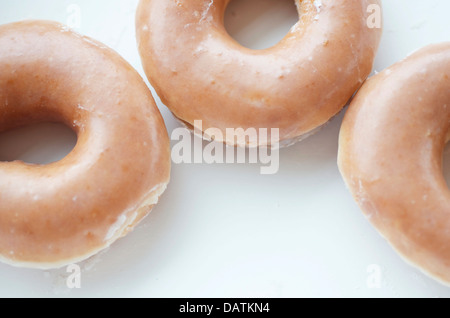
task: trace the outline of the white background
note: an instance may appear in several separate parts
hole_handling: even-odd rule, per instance
[[[82,263],[81,289],[68,289],[65,283],[68,275],[64,270],[44,271],[14,268],[0,263],[0,297],[318,297],[450,297],[450,289],[435,282],[405,263],[379,235],[363,216],[345,187],[336,164],[341,113],[323,130],[303,142],[280,152],[280,173],[270,176],[259,175],[259,165],[242,164],[218,165],[173,164],[171,184],[153,212],[130,234],[117,242],[106,251]],[[78,0],[70,1],[40,0],[0,0],[0,24],[30,18],[71,22],[73,3],[82,9],[79,32],[101,41],[115,49],[144,76],[136,46],[134,26],[134,18],[137,0]],[[428,44],[448,40],[450,4],[449,0],[384,0],[385,30],[374,70],[379,71],[400,60],[416,49]],[[281,39],[298,18],[292,0],[234,0],[227,12],[227,28],[236,39],[253,48],[267,47]],[[20,159],[42,164],[63,157],[74,145],[76,138],[68,128],[53,124],[45,124],[0,134],[0,160]],[[170,133],[178,124],[155,96]],[[379,289],[371,283],[378,271],[380,280]],[[445,174],[450,181],[450,163],[447,159]]]

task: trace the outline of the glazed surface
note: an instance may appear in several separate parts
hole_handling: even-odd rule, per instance
[[[310,0],[296,1],[299,12],[299,21],[290,31],[283,40],[273,47],[263,50],[252,50],[243,47],[228,35],[223,22],[228,0],[169,1],[165,0],[141,0],[138,9],[136,26],[139,49],[147,76],[164,104],[181,120],[191,125],[197,120],[202,120],[204,129],[219,128],[225,137],[226,128],[280,128],[280,140],[290,140],[306,134],[326,123],[342,109],[352,95],[370,74],[382,32],[381,28],[369,28],[367,24],[369,4],[381,5],[379,0],[332,0],[314,1]],[[234,140],[221,140],[230,144],[245,146],[265,145],[270,141],[260,138],[240,144]]]
[[[151,210],[168,183],[170,171],[170,153],[168,135],[163,121],[149,90],[137,72],[115,52],[96,41],[73,32],[58,23],[42,21],[27,21],[0,26],[0,132],[35,122],[52,121],[61,122],[74,129],[78,137],[76,147],[63,160],[47,165],[34,165],[21,162],[0,162],[0,259],[13,265],[44,268],[55,267],[83,259],[108,246],[128,231]]]
[[[428,46],[424,48],[368,80],[357,94],[345,116],[340,134],[339,157],[339,168],[355,199],[365,214],[380,232],[405,259],[435,278],[447,284],[450,282],[450,192],[442,173],[444,147],[449,138],[450,118],[450,42]]]

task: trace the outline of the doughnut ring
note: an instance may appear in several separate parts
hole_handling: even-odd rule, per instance
[[[450,42],[427,46],[368,80],[356,95],[351,103],[343,121],[339,144],[339,167],[342,175],[353,196],[364,213],[379,232],[405,260],[432,277],[446,284],[450,284],[450,192],[442,172],[444,147],[450,136]]]
[[[73,32],[61,24],[44,21],[26,21],[0,26],[0,132],[41,121],[62,122],[73,129],[78,137],[76,147],[62,160],[46,165],[36,165],[19,162],[0,162],[0,261],[16,266],[45,269],[59,267],[83,260],[107,247],[132,229],[155,205],[168,184],[170,172],[170,158],[169,141],[165,125],[148,88],[137,72],[115,52],[96,41]]]
[[[305,137],[327,122],[341,110],[371,72],[382,32],[381,28],[369,28],[367,24],[369,5],[381,5],[380,0],[296,0],[299,13],[299,22],[293,27],[283,40],[273,47],[263,50],[253,50],[243,47],[228,35],[223,23],[225,11],[230,0],[199,0],[195,1],[141,0],[138,7],[136,25],[138,45],[146,75],[162,101],[177,118],[192,128],[195,120],[202,120],[202,128],[204,132],[210,128],[216,128],[223,132],[217,136],[207,136],[205,138],[240,146],[266,146],[270,144],[269,138],[247,136],[229,137],[226,133],[227,128],[279,129],[281,143],[289,144]]]

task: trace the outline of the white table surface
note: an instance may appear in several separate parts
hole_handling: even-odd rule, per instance
[[[245,164],[213,165],[173,164],[170,186],[153,212],[130,234],[117,242],[106,251],[81,264],[81,289],[67,289],[66,282],[68,275],[64,269],[49,271],[22,269],[0,264],[0,297],[445,297],[450,296],[450,288],[441,285],[405,263],[380,236],[363,216],[345,186],[337,168],[338,134],[342,118],[341,114],[323,130],[305,141],[280,152],[280,171],[274,175],[259,175],[259,165]],[[115,49],[144,76],[135,41],[134,17],[137,0],[16,0],[0,0],[0,24],[26,19],[49,19],[73,24],[75,11],[80,8],[79,32],[101,41]],[[450,0],[383,0],[385,30],[374,68],[379,71],[400,60],[414,50],[427,44],[449,40],[450,22]],[[267,47],[277,42],[297,20],[292,0],[235,0],[227,12],[227,28],[235,38],[253,48]],[[68,128],[52,124],[43,124],[0,135],[0,160],[20,159],[43,163],[63,157],[74,145],[76,138]],[[179,125],[154,94],[170,132]],[[450,181],[450,160],[446,160],[445,174]]]

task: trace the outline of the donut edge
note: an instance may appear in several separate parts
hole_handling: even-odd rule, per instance
[[[17,268],[23,268],[41,270],[54,270],[62,268],[72,264],[78,264],[89,259],[90,258],[109,248],[119,239],[123,237],[133,230],[144,218],[150,214],[162,195],[168,187],[169,181],[159,184],[150,190],[149,194],[138,207],[124,211],[118,218],[118,221],[122,216],[126,216],[125,222],[124,222],[119,226],[115,223],[109,228],[108,233],[112,232],[112,235],[107,235],[105,238],[105,244],[83,255],[68,259],[56,262],[41,262],[14,261],[1,255],[0,256],[0,262]]]
[[[172,113],[176,121],[184,128],[190,131],[193,135],[198,137],[203,140],[208,142],[215,141],[224,144],[229,147],[254,148],[265,147],[269,148],[274,146],[269,143],[257,144],[242,144],[236,143],[232,144],[225,139],[223,140],[219,140],[212,138],[205,133],[205,131],[202,131],[201,134],[189,123],[183,120]],[[319,126],[305,133],[295,137],[284,139],[279,140],[278,145],[274,147],[279,149],[288,148],[297,144],[309,138],[318,133],[331,123],[342,111],[342,110],[335,115],[326,122]]]
[[[346,132],[342,128],[342,123],[339,133],[338,146],[337,163],[338,169],[347,190],[356,204],[356,206],[362,214],[364,218],[375,231],[388,245],[391,249],[400,259],[404,263],[411,268],[422,274],[429,279],[445,287],[450,287],[450,281],[443,278],[424,268],[418,263],[412,260],[393,245],[386,235],[381,232],[371,221],[369,217],[363,208],[361,199],[357,197],[355,192],[350,185],[349,181],[359,182],[363,181],[359,178],[353,180],[349,172],[343,167],[346,165],[344,157],[348,155],[344,154],[347,145],[347,140],[343,137]],[[351,104],[358,94],[364,87],[368,81],[382,75],[392,71],[392,68],[402,63],[433,46],[442,44],[447,42],[437,42],[420,47],[415,49],[403,58],[380,71],[367,78],[359,89],[354,94],[349,102],[347,107],[351,107]],[[344,116],[344,122],[346,113]]]

